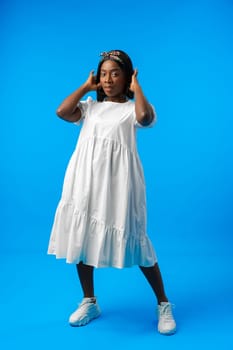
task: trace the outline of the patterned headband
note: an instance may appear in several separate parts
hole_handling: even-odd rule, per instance
[[[119,62],[123,65],[124,65],[124,64],[123,60],[119,57],[121,55],[120,51],[112,50],[114,51],[104,52],[103,52],[99,55],[103,58],[101,60],[111,59]]]

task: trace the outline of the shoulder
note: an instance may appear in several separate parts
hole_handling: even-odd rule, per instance
[[[90,96],[89,96],[85,99],[87,100],[83,100],[79,101],[79,104],[88,106],[91,105],[95,104],[98,102],[95,100]]]

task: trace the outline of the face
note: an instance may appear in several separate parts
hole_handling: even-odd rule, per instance
[[[101,67],[100,74],[100,82],[106,96],[110,99],[115,99],[120,98],[124,94],[126,81],[124,73],[117,63],[115,61],[109,60],[105,60],[107,61],[104,61]]]

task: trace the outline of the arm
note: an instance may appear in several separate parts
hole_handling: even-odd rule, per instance
[[[84,95],[90,91],[98,89],[96,84],[95,81],[94,71],[91,71],[88,78],[84,84],[82,85],[64,100],[58,108],[57,107],[56,113],[59,117],[67,121],[72,122],[77,122],[81,117],[81,111],[78,107],[77,105],[78,103]]]
[[[135,108],[136,118],[138,122],[139,123],[144,126],[149,125],[155,117],[154,112],[151,106],[144,95],[141,87],[138,82],[137,77],[138,70],[135,70],[133,76],[132,74],[132,79],[130,87],[130,90],[134,92],[135,98]]]

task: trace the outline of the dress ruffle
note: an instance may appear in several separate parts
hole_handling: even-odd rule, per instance
[[[56,258],[65,258],[67,263],[78,263],[81,261],[85,264],[96,267],[115,267],[117,268],[130,267],[134,265],[147,266],[153,266],[157,260],[155,253],[148,235],[144,235],[140,238],[131,233],[113,226],[108,226],[103,222],[93,217],[89,216],[85,213],[80,213],[72,203],[66,203],[61,200],[57,209],[48,250],[49,254],[56,255]]]

